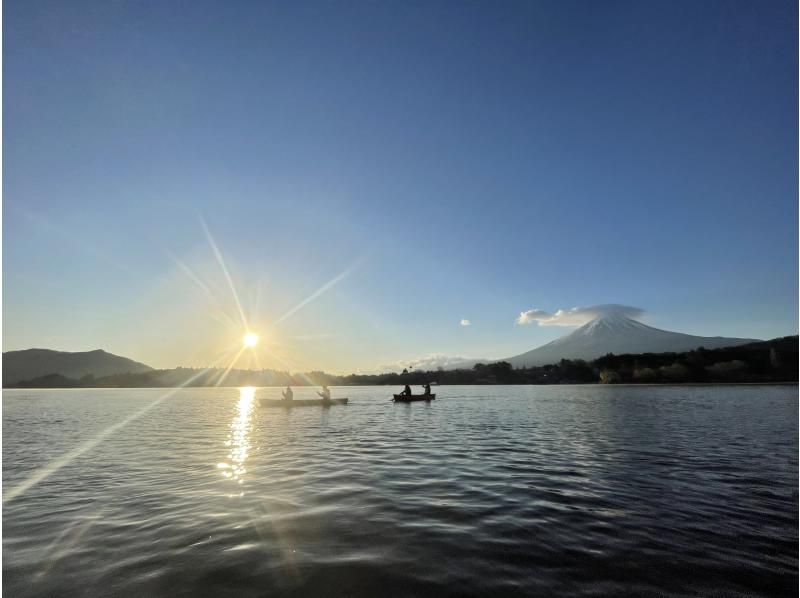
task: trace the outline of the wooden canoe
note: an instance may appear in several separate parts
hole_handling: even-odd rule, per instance
[[[332,405],[346,405],[350,398],[336,398],[331,400],[317,399],[280,400],[276,399],[259,399],[260,407],[281,408],[303,407],[314,406],[319,406],[328,407]]]
[[[405,402],[426,401],[435,400],[436,396],[435,394],[424,395],[413,395],[395,394],[393,396],[395,402]]]

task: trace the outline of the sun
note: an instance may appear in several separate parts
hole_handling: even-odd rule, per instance
[[[245,347],[251,348],[255,347],[258,343],[259,339],[258,335],[252,332],[249,332],[244,335],[243,342]]]

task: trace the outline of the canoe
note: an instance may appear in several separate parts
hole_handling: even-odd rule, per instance
[[[281,408],[279,407],[288,408],[296,407],[319,406],[328,407],[332,405],[346,405],[350,399],[347,398],[336,398],[331,400],[317,399],[282,400],[274,399],[259,399],[260,407]]]
[[[434,400],[437,396],[434,394],[424,395],[411,395],[395,394],[393,400],[396,402],[404,402],[427,401]]]

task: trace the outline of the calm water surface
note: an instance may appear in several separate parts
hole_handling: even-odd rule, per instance
[[[388,401],[392,388],[334,388],[334,396],[351,396],[351,405],[330,408],[262,409],[258,397],[278,398],[281,389],[216,389],[162,390],[32,390],[3,392],[3,588],[9,596],[196,595],[220,596],[621,595],[796,595],[798,580],[798,387],[701,387],[437,387],[437,401],[396,406]],[[295,399],[311,397],[312,389],[295,389]]]

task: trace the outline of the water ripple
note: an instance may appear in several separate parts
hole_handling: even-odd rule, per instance
[[[564,387],[442,387],[434,404],[392,405],[387,388],[352,388],[333,391],[351,396],[351,405],[326,409],[259,409],[257,398],[278,396],[279,389],[186,389],[132,418],[164,394],[157,390],[5,391],[3,398],[3,480],[5,487],[20,487],[50,464],[130,417],[131,421],[26,490],[3,508],[3,588],[14,596],[180,595],[239,596],[426,596],[500,595],[595,596],[793,595],[798,584],[798,409],[797,387]],[[297,389],[296,398],[312,398],[312,389]]]

